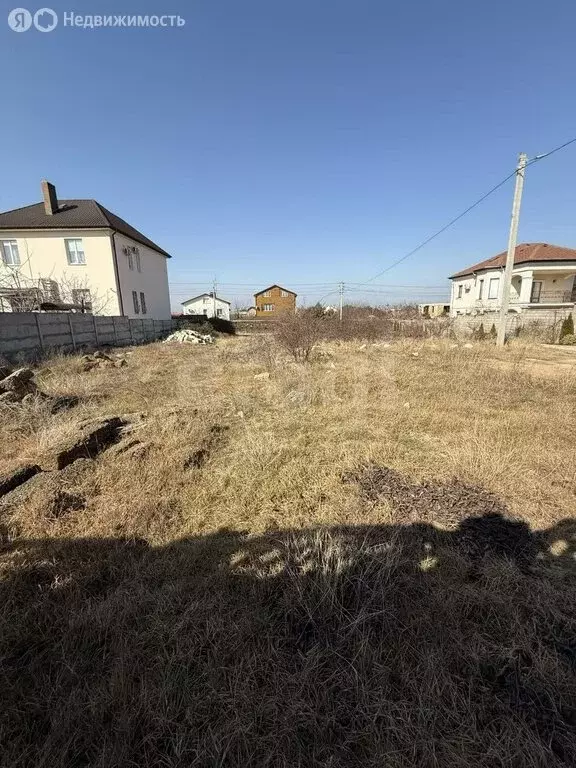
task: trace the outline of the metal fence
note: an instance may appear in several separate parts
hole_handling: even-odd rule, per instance
[[[168,334],[172,328],[172,320],[140,319],[132,319],[121,316],[98,316],[87,314],[59,312],[41,313],[33,312],[0,313],[0,354],[10,358],[19,355],[27,358],[40,357],[58,350],[69,352],[80,349],[104,346],[125,346],[153,341]]]

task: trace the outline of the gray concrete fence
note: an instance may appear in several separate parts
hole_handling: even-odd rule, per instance
[[[0,354],[10,358],[17,356],[30,359],[44,356],[57,351],[73,352],[79,349],[92,348],[103,346],[126,346],[153,341],[170,333],[172,326],[172,320],[138,319],[131,319],[121,316],[96,316],[92,315],[60,312],[48,313],[22,312],[24,313],[0,313]]]

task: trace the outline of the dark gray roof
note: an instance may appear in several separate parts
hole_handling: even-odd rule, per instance
[[[46,214],[43,202],[9,211],[0,214],[0,230],[39,229],[89,229],[110,228],[148,247],[169,258],[169,254],[135,228],[94,200],[86,199],[82,200],[59,200],[59,208],[56,214],[50,215]]]

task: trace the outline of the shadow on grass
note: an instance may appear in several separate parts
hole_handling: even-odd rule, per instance
[[[576,523],[570,519],[548,530],[533,532],[524,524],[496,513],[463,519],[454,531],[441,531],[426,523],[275,531],[255,538],[231,529],[154,548],[141,541],[107,540],[18,541],[2,551],[0,670],[2,766],[170,766],[463,766],[568,766],[576,763],[576,609],[574,564]]]

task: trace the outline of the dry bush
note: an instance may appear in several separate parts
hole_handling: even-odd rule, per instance
[[[287,313],[277,320],[275,324],[274,335],[277,342],[283,348],[293,357],[296,362],[308,362],[315,346],[324,338],[323,319],[316,316],[314,312],[303,311],[296,313]]]

